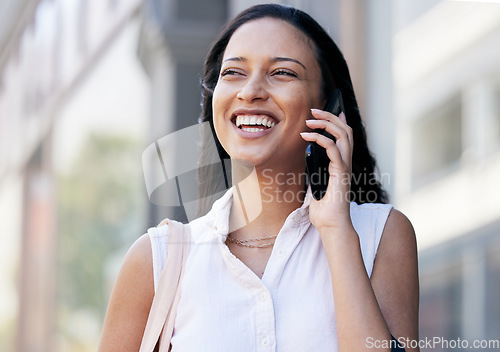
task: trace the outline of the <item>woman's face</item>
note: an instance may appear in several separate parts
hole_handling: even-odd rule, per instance
[[[305,167],[304,154],[307,144],[298,133],[309,130],[305,124],[305,120],[312,118],[310,108],[322,108],[321,89],[321,73],[312,44],[302,32],[287,22],[270,18],[264,18],[248,22],[237,29],[229,41],[224,54],[219,79],[213,94],[213,109],[215,130],[222,145],[233,159],[247,160],[260,169],[267,168],[283,172],[303,172]]]

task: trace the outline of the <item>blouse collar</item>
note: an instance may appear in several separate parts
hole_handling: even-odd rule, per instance
[[[204,242],[216,238],[221,238],[224,242],[229,232],[229,217],[231,208],[233,201],[233,186],[227,190],[223,196],[215,201],[210,211],[206,215],[201,218],[205,224],[211,231],[200,237],[196,242]],[[300,208],[303,212],[307,212],[311,201],[312,195],[311,187],[309,185],[303,202]]]

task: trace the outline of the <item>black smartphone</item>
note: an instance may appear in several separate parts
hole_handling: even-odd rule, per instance
[[[312,142],[307,146],[305,154],[307,177],[312,190],[313,197],[317,200],[321,200],[326,192],[328,184],[329,175],[328,168],[330,162],[325,149],[314,142]],[[338,116],[344,111],[344,107],[341,93],[339,89],[335,89],[330,98],[325,105],[324,110]],[[317,129],[316,132],[335,140],[334,137],[323,129]]]

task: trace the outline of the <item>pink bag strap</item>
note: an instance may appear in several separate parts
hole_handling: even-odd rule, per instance
[[[186,261],[189,253],[191,240],[190,235],[189,224],[183,224],[176,221],[168,220],[167,224],[168,228],[167,260],[161,273],[144,332],[139,352],[152,352],[160,338],[160,351],[169,351],[171,337],[172,337],[177,307],[178,302],[180,298],[180,284]]]

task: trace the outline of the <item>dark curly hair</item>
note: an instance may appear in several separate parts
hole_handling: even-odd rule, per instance
[[[348,124],[353,130],[354,143],[350,200],[359,203],[386,203],[388,198],[376,176],[376,162],[369,150],[365,130],[355,96],[347,64],[340,50],[328,34],[313,18],[303,11],[287,6],[276,4],[264,4],[251,7],[243,11],[225,26],[211,47],[205,61],[202,84],[202,115],[199,122],[210,122],[210,128],[204,131],[204,142],[214,137],[217,151],[221,159],[229,159],[229,155],[225,151],[217,138],[214,130],[212,105],[213,93],[219,77],[223,55],[230,39],[235,31],[244,24],[250,21],[263,18],[272,18],[282,20],[296,27],[307,36],[316,47],[316,57],[322,72],[322,92],[323,98],[329,97],[336,87],[340,90],[343,98],[346,118]],[[204,167],[202,171],[203,175],[200,179],[206,181],[201,183],[200,191],[202,197],[213,194],[223,189],[229,182],[224,171],[224,177],[215,176],[220,171],[215,167]],[[207,157],[212,151],[204,147],[201,157]]]

